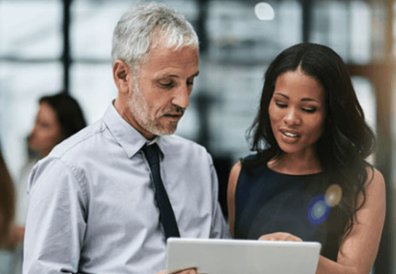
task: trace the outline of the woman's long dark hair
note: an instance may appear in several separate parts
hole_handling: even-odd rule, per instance
[[[11,177],[8,170],[0,149],[0,246],[5,242],[7,235],[9,231],[9,228],[14,216],[15,206],[15,196],[14,189]]]
[[[283,153],[276,141],[272,131],[268,109],[274,90],[277,78],[284,73],[290,71],[296,71],[299,67],[305,74],[314,78],[323,86],[325,93],[327,114],[325,120],[324,131],[316,145],[317,153],[323,172],[328,179],[325,186],[329,186],[335,182],[342,188],[343,196],[338,206],[343,218],[344,228],[343,238],[349,234],[354,224],[356,213],[364,204],[366,199],[365,184],[368,178],[367,167],[373,168],[365,159],[373,152],[375,145],[375,135],[366,122],[363,111],[359,103],[348,71],[340,56],[331,49],[325,46],[311,43],[302,43],[291,47],[282,52],[273,60],[265,74],[265,79],[258,113],[248,133],[248,137],[251,141],[251,150],[257,152],[259,157],[251,161],[246,161],[242,163],[248,170],[252,168],[267,164],[270,160],[282,158]],[[363,194],[363,202],[359,204],[358,199],[359,194]]]

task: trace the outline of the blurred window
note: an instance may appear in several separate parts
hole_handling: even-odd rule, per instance
[[[62,43],[62,5],[61,1],[42,0],[38,1],[34,0],[1,0],[0,5],[0,104],[0,140],[11,172],[14,178],[25,159],[25,141],[32,128],[38,106],[38,98],[45,94],[53,93],[61,90],[63,84],[62,73],[62,66],[59,60],[62,51],[61,47]]]
[[[313,12],[311,32],[311,40],[314,42],[327,45],[341,55],[345,62],[360,64],[366,64],[373,60],[371,53],[372,48],[371,43],[373,37],[371,36],[372,20],[373,13],[369,5],[366,1],[336,1],[315,1],[313,7]]]
[[[180,123],[177,134],[203,143],[214,156],[228,155],[234,162],[250,152],[245,133],[252,123],[257,110],[265,71],[270,61],[285,48],[302,41],[303,11],[299,0],[265,1],[272,7],[275,17],[271,20],[259,20],[255,13],[255,7],[259,1],[238,1],[210,0],[207,4],[205,28],[208,48],[200,56],[200,75],[196,79],[189,109]],[[13,172],[23,163],[24,141],[32,126],[37,106],[37,100],[40,96],[61,90],[63,83],[63,70],[60,58],[62,51],[62,0],[2,0],[0,4],[0,77],[0,137]],[[112,78],[111,43],[113,30],[121,15],[139,0],[73,0],[71,7],[70,43],[71,47],[70,92],[81,103],[89,125],[100,118],[112,99],[118,95]],[[313,1],[313,13],[311,25],[311,40],[332,47],[347,63],[366,64],[383,57],[376,50],[381,48],[382,31],[372,32],[373,26],[378,25],[378,17],[384,10],[381,5],[358,0],[344,1],[331,0],[327,1]],[[164,0],[160,1],[181,11],[197,30],[200,16],[199,0]],[[357,80],[359,86],[369,87],[370,83],[362,84]]]

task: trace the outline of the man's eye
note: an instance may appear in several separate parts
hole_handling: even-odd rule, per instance
[[[194,81],[187,81],[187,85],[190,86],[192,86],[194,83]]]
[[[173,86],[173,82],[171,81],[169,82],[159,82],[159,85],[163,87],[172,87]]]

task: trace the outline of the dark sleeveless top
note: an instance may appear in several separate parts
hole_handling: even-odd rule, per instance
[[[299,237],[304,241],[316,241],[322,243],[321,255],[336,262],[339,246],[339,240],[343,233],[343,227],[338,206],[331,207],[326,203],[324,195],[326,190],[324,186],[322,173],[306,175],[292,175],[277,173],[266,166],[253,169],[249,172],[242,167],[238,180],[235,193],[235,214],[234,235],[236,239],[256,239],[265,234],[277,232],[287,232]],[[256,157],[251,155],[246,160]]]

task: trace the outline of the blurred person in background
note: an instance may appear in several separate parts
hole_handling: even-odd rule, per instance
[[[375,135],[367,124],[363,111],[359,103],[346,66],[339,55],[329,48],[318,44],[303,43],[291,47],[279,54],[270,65],[266,73],[259,110],[251,128],[252,150],[256,152],[240,161],[233,167],[230,175],[228,192],[229,218],[231,234],[238,239],[284,240],[289,241],[316,241],[321,243],[322,247],[316,274],[368,274],[373,266],[378,249],[385,217],[385,184],[382,175],[366,159],[373,151],[375,144]]]
[[[80,106],[74,98],[65,93],[61,93],[53,95],[45,96],[39,99],[39,109],[36,118],[34,127],[28,138],[29,149],[36,152],[39,159],[47,156],[54,146],[82,129],[86,126],[86,122]]]
[[[27,139],[28,160],[23,166],[20,174],[19,185],[16,186],[16,212],[15,221],[11,228],[10,233],[4,247],[7,251],[2,251],[2,257],[8,257],[8,263],[3,262],[3,266],[0,266],[0,273],[3,274],[1,271],[11,274],[18,274],[22,273],[22,265],[23,243],[26,218],[28,207],[28,177],[31,170],[38,160],[44,158],[59,143],[82,129],[86,126],[86,122],[83,113],[78,102],[72,97],[64,92],[53,95],[44,96],[39,99],[39,107],[33,128]]]

